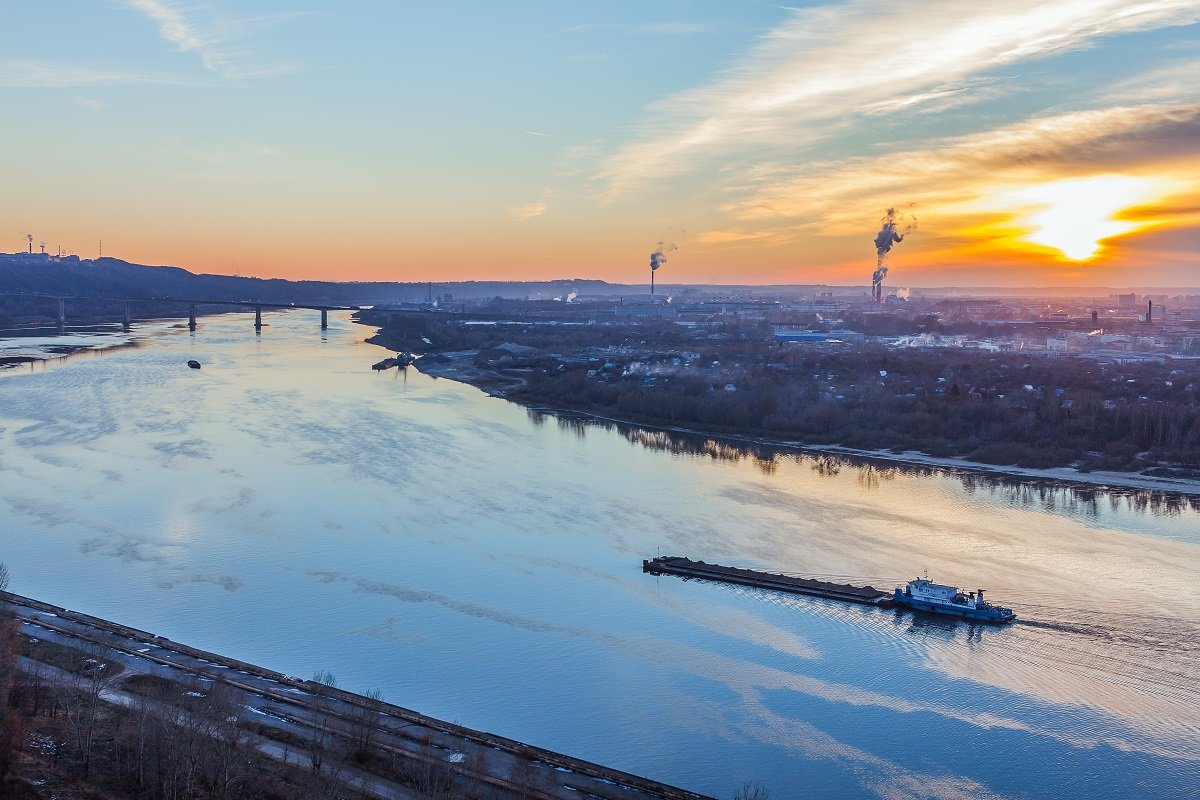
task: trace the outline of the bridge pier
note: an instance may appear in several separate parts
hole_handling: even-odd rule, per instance
[[[255,306],[255,327],[256,331],[261,331],[262,325],[262,310],[261,306]]]
[[[65,333],[66,322],[65,311],[65,298],[58,298],[58,317],[57,321],[58,331],[60,334]]]
[[[131,308],[129,302],[125,302],[124,305],[123,328],[127,333],[131,327]]]
[[[190,304],[189,309],[189,321],[188,326],[190,331],[195,331],[197,326],[196,315],[196,304]]]
[[[328,327],[328,313],[327,309],[321,309],[321,330],[326,330]]]

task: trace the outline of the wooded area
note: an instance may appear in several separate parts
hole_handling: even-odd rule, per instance
[[[827,346],[785,345],[774,340],[766,324],[727,324],[695,329],[659,322],[600,325],[465,325],[432,315],[404,315],[384,324],[379,343],[422,351],[480,349],[477,362],[524,382],[505,396],[530,405],[597,413],[643,423],[863,449],[916,450],[936,457],[959,457],[986,464],[1133,471],[1200,478],[1200,374],[1194,361],[1123,363],[1070,356],[1056,357],[959,349],[886,348],[878,344]],[[534,349],[504,354],[505,343]]]

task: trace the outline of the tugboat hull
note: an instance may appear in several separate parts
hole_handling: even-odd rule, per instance
[[[918,578],[908,583],[906,587],[897,587],[894,594],[894,604],[920,611],[996,624],[1005,624],[1016,620],[1016,615],[1009,609],[988,603],[983,598],[984,590],[966,593],[956,587],[936,584],[926,579]]]
[[[954,617],[998,624],[1006,624],[1014,621],[1017,617],[1011,611],[1006,615],[964,608],[947,607],[931,603],[917,601],[896,599],[897,605],[902,605],[916,611],[935,613]]]

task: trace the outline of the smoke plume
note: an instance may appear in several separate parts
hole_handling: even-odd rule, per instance
[[[673,243],[669,243],[664,245],[664,241],[659,241],[655,250],[650,257],[650,267],[654,272],[667,261],[666,253],[675,251],[678,247]]]
[[[916,220],[913,216],[904,226],[903,231],[898,230],[898,222],[895,208],[889,208],[881,221],[881,228],[874,238],[874,242],[877,252],[877,266],[872,275],[872,295],[875,300],[882,301],[882,282],[889,272],[885,262],[886,257],[894,245],[902,241],[906,235],[916,228]]]

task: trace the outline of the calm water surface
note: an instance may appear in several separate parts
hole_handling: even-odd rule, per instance
[[[0,372],[0,556],[13,573],[13,590],[306,678],[326,668],[349,690],[382,689],[385,700],[726,798],[745,779],[761,780],[777,798],[1196,797],[1200,781],[1200,512],[1150,498],[995,485],[790,455],[764,460],[642,432],[591,427],[534,415],[462,384],[370,368],[385,353],[361,341],[370,331],[338,318],[323,335],[312,312],[270,314],[260,338],[246,315],[205,318],[196,334],[166,324],[140,329],[133,345]],[[660,552],[797,573],[845,576],[884,587],[919,574],[991,590],[994,601],[1013,605],[1025,621],[1003,630],[642,574],[640,560]]]

